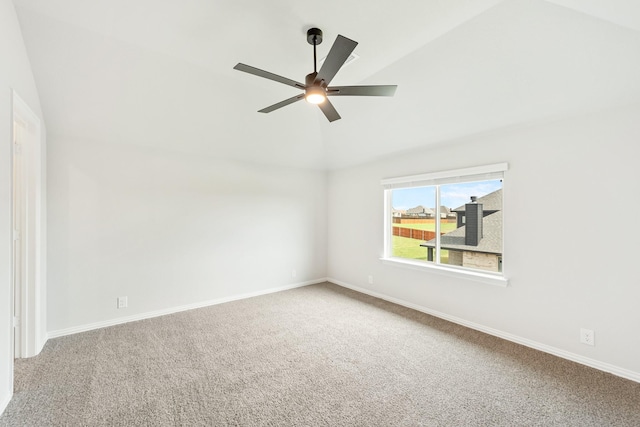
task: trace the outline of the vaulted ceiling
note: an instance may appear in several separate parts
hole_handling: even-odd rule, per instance
[[[352,2],[329,0],[321,2],[242,0],[14,0],[41,100],[44,118],[50,138],[67,138],[79,141],[133,144],[238,160],[310,168],[335,168],[369,161],[386,155],[500,128],[518,126],[640,101],[640,3],[636,0],[411,0]],[[331,99],[343,118],[330,124],[316,107],[302,101],[268,114],[259,114],[257,110],[299,93],[293,88],[233,70],[234,64],[241,62],[300,81],[313,69],[312,49],[306,40],[306,30],[314,25],[324,30],[324,43],[318,47],[319,57],[326,55],[338,33],[359,42],[355,52],[360,58],[342,69],[332,83],[336,85],[373,84],[398,84],[394,98],[344,97]]]

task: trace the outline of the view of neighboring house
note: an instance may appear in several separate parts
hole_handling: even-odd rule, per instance
[[[411,217],[436,218],[436,210],[433,208],[426,208],[421,205],[416,206],[416,207],[406,210],[405,215]],[[440,206],[440,218],[444,219],[449,218],[455,218],[457,214],[445,206]],[[393,209],[392,212],[398,212],[397,210]]]
[[[406,210],[392,209],[392,217],[397,218],[399,218],[405,215],[406,215],[407,211]]]
[[[456,218],[458,214],[454,211],[445,206],[440,206],[440,218],[443,219],[452,218]]]
[[[417,217],[432,218],[434,215],[434,210],[430,208],[426,208],[422,205],[418,205],[418,206],[406,210],[406,216]]]
[[[477,199],[473,198],[471,202],[452,210],[457,214],[457,228],[452,231],[441,236],[441,250],[448,250],[448,264],[490,271],[501,271],[502,257],[502,190],[500,189]],[[428,250],[427,259],[432,262],[435,246],[435,238],[420,245]]]

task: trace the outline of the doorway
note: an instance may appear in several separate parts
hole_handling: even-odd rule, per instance
[[[46,263],[45,242],[46,228],[44,215],[45,187],[43,170],[44,166],[44,147],[39,118],[14,91],[12,99],[13,108],[12,133],[12,215],[13,237],[12,265],[13,327],[14,331],[13,354],[15,358],[32,357],[39,353],[46,342],[45,283],[45,267]]]

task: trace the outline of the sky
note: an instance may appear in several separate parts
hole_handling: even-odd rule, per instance
[[[440,186],[441,196],[441,204],[449,208],[456,208],[470,201],[471,196],[481,197],[503,187],[501,180],[491,180],[489,181],[481,181],[466,183],[448,184]],[[394,209],[402,210],[412,208],[420,205],[431,208],[435,207],[435,187],[418,187],[414,188],[392,190],[392,205]]]

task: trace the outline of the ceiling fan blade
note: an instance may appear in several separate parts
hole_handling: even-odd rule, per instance
[[[398,85],[376,85],[374,86],[336,86],[327,88],[327,96],[394,96],[397,86]]]
[[[325,60],[315,80],[316,82],[325,81],[325,86],[329,84],[339,70],[344,64],[357,45],[358,43],[345,37],[338,35]]]
[[[299,94],[301,95],[298,95],[280,102],[264,108],[258,111],[258,112],[265,113],[269,113],[273,111],[303,99],[304,99],[305,95],[303,94]]]
[[[325,101],[319,104],[318,105],[326,117],[329,121],[330,122],[332,122],[341,118],[337,111],[331,102],[327,99],[325,99]]]
[[[262,70],[245,64],[239,63],[234,67],[234,69],[261,77],[278,82],[301,89],[305,89],[305,85],[296,81]]]

